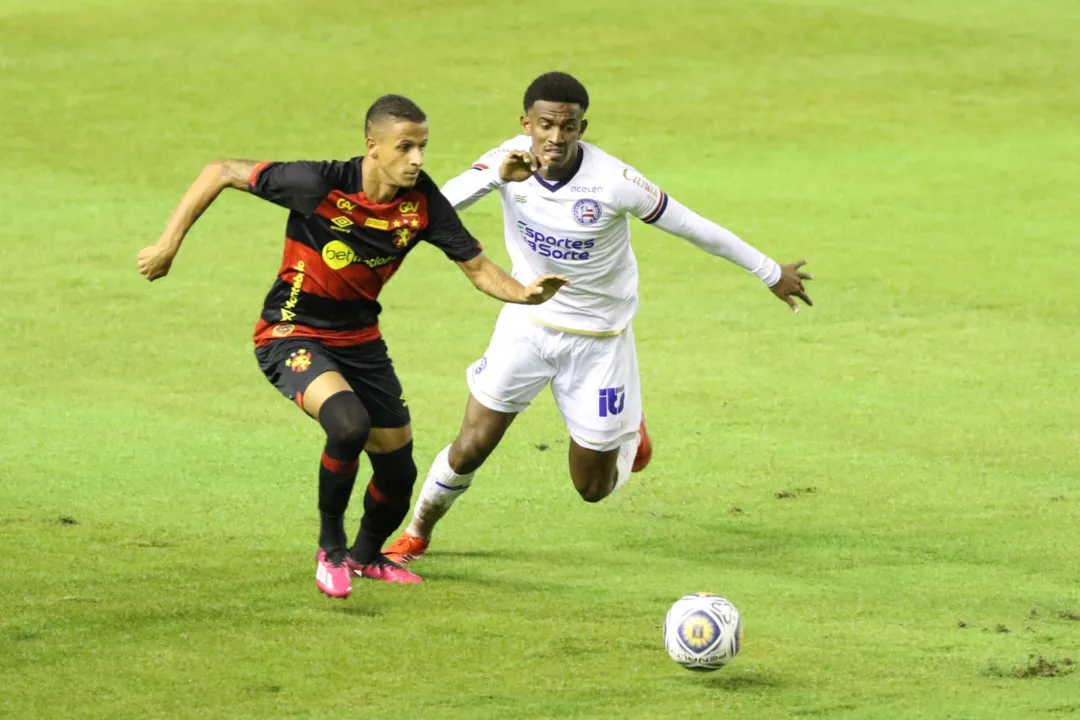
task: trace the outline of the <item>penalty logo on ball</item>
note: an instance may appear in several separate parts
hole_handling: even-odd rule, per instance
[[[682,597],[670,609],[664,622],[664,640],[666,649],[670,657],[681,666],[692,671],[710,671],[717,670],[732,662],[740,650],[742,630],[741,616],[735,606],[722,597],[705,593],[699,593]]]
[[[690,653],[705,653],[720,637],[721,631],[716,621],[703,612],[699,611],[693,611],[683,619],[680,624],[677,636],[679,641]]]

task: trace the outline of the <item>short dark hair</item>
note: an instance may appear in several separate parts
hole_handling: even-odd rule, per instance
[[[418,123],[426,122],[426,115],[416,103],[404,96],[395,94],[388,94],[377,99],[368,109],[365,118],[365,133],[369,133],[372,125],[387,117],[396,120],[406,120]]]
[[[538,101],[579,104],[583,111],[588,109],[589,102],[589,96],[584,86],[574,77],[564,72],[552,71],[539,76],[528,86],[524,96],[524,109],[526,113]]]

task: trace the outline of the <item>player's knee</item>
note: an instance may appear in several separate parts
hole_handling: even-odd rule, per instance
[[[358,456],[366,444],[371,430],[371,418],[357,396],[350,392],[341,392],[326,399],[319,413],[319,421],[327,435],[327,446],[333,448],[341,457],[351,457]]]
[[[582,486],[577,487],[579,494],[584,501],[590,503],[597,503],[610,495],[614,491],[615,483],[613,479],[598,478],[592,478]]]
[[[332,438],[335,443],[348,449],[351,454],[359,454],[363,449],[366,443],[370,433],[370,422],[362,419],[358,419],[340,429],[336,435]]]

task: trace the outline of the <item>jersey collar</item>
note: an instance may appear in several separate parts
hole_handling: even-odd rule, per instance
[[[555,192],[569,183],[580,169],[582,165],[585,152],[585,148],[579,142],[578,149],[578,156],[570,174],[563,179],[554,183],[544,180],[537,172],[532,176],[540,185],[551,192]]]

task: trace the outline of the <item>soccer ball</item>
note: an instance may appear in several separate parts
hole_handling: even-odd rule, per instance
[[[673,605],[667,614],[664,625],[664,641],[669,656],[684,668],[695,671],[714,671],[728,665],[739,652],[742,638],[742,626],[740,612],[726,598],[706,593],[696,593],[682,598]]]

